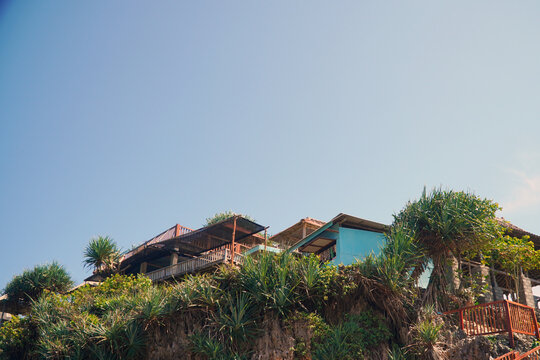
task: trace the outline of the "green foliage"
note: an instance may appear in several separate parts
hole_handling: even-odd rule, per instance
[[[196,332],[190,336],[192,351],[196,354],[202,355],[209,359],[219,359],[225,353],[225,349],[222,343],[208,334],[206,333]]]
[[[108,275],[117,271],[121,254],[121,253],[115,241],[111,238],[107,236],[99,236],[96,238],[91,239],[84,251],[84,257],[83,264],[87,267],[94,267],[94,273],[98,273],[104,275]]]
[[[256,333],[256,321],[258,317],[255,311],[253,304],[245,292],[234,296],[229,295],[225,297],[225,302],[220,307],[215,321],[218,326],[218,331],[226,340],[232,344],[236,344],[241,345],[255,337]]]
[[[333,280],[337,273],[335,268],[321,264],[315,256],[298,258],[289,253],[276,254],[268,253],[263,253],[258,258],[246,257],[243,265],[238,272],[238,282],[241,288],[253,298],[255,302],[265,309],[274,311],[284,317],[295,307],[305,308],[309,303],[315,306],[321,305],[327,298]]]
[[[204,359],[213,360],[247,360],[248,356],[245,354],[242,355],[227,349],[225,347],[222,343],[210,334],[201,332],[196,332],[190,336],[191,348],[193,353],[203,356]]]
[[[197,275],[189,275],[181,282],[175,284],[171,291],[171,296],[175,301],[177,309],[193,307],[207,307],[214,308],[223,294],[222,290],[220,289],[216,280],[208,274],[201,274]]]
[[[34,341],[35,335],[30,322],[28,318],[22,318],[14,315],[11,320],[0,327],[0,359],[21,359],[25,358],[32,342]]]
[[[26,311],[32,300],[37,299],[44,291],[57,292],[64,292],[73,286],[73,282],[64,267],[55,262],[50,264],[38,265],[30,270],[26,270],[20,275],[14,277],[5,287],[4,292],[8,297],[7,304],[23,313]]]
[[[366,277],[378,280],[382,284],[390,291],[396,294],[408,292],[414,285],[416,280],[413,275],[413,269],[423,261],[423,257],[416,242],[409,232],[404,228],[400,226],[394,226],[386,236],[385,244],[382,249],[379,256],[370,255],[358,263],[360,270]]]
[[[407,360],[410,358],[409,357],[406,350],[400,347],[396,344],[393,344],[393,346],[389,351],[388,356],[388,360]]]
[[[433,269],[428,287],[424,296],[424,303],[431,303],[444,308],[448,298],[448,288],[449,282],[446,276],[446,268],[451,256],[458,258],[464,253],[478,251],[501,234],[501,227],[495,217],[495,212],[499,209],[499,205],[490,200],[481,198],[471,193],[434,188],[431,193],[427,194],[425,188],[419,200],[409,202],[401,212],[394,216],[394,222],[393,227],[400,227],[409,231],[424,256],[423,262],[417,266],[417,270],[413,272],[417,277],[421,274],[430,258],[433,262]]]
[[[431,193],[427,194],[425,189],[417,201],[409,202],[401,212],[394,216],[394,226],[399,225],[411,231],[417,241],[428,255],[433,256],[450,253],[458,257],[462,252],[477,248],[495,238],[500,234],[501,228],[495,217],[495,212],[500,209],[498,204],[488,199],[483,199],[473,194],[461,191],[443,190],[439,188],[434,188]]]
[[[438,345],[441,334],[441,330],[443,326],[441,319],[437,315],[433,306],[426,306],[423,310],[421,315],[413,328],[413,342],[410,346],[413,353],[417,355],[422,359],[427,359],[438,358],[433,355],[439,351]]]
[[[234,216],[241,216],[253,222],[255,222],[255,220],[251,217],[247,215],[245,215],[228,210],[223,212],[217,213],[213,216],[209,218],[206,219],[206,222],[204,226],[209,226],[230,218]]]
[[[157,318],[155,307],[155,299],[161,297],[165,292],[158,287],[154,287],[149,279],[143,276],[124,276],[116,275],[109,278],[98,287],[85,286],[68,295],[48,293],[38,299],[33,304],[29,319],[36,328],[38,338],[31,351],[41,358],[48,359],[68,358],[73,359],[137,359],[143,353],[146,343],[143,326],[146,326]]]
[[[521,238],[513,237],[508,235],[497,238],[492,242],[487,250],[491,250],[491,254],[486,251],[486,258],[489,263],[505,270],[511,275],[514,281],[515,289],[515,294],[519,297],[519,281],[520,276],[523,271],[540,270],[540,250],[535,250],[534,244],[527,235]]]
[[[313,312],[304,312],[298,311],[293,314],[286,319],[289,325],[296,322],[301,321],[308,323],[308,328],[312,331],[313,337],[316,341],[320,341],[325,334],[330,331],[330,327],[325,321],[322,316],[317,313]]]
[[[379,317],[370,312],[365,312],[358,315],[349,315],[344,322],[330,329],[321,337],[321,341],[314,343],[313,358],[319,360],[334,360],[341,359],[350,360],[363,358],[369,349],[389,340],[391,336],[389,329]]]
[[[32,310],[21,327],[14,322],[9,336],[0,337],[0,347],[6,353],[23,354],[21,359],[139,359],[145,351],[148,334],[170,321],[167,317],[190,313],[203,331],[190,336],[192,352],[204,358],[221,360],[248,359],[264,318],[271,319],[276,316],[285,324],[291,324],[295,321],[306,321],[312,333],[316,346],[308,347],[307,339],[298,339],[294,349],[298,356],[310,356],[309,350],[317,351],[319,358],[328,358],[333,350],[342,356],[347,352],[352,359],[388,338],[388,330],[379,318],[370,313],[347,317],[343,323],[334,327],[329,326],[321,316],[325,305],[355,288],[356,277],[342,276],[336,267],[320,263],[316,257],[299,257],[286,253],[281,255],[263,254],[257,258],[246,257],[244,266],[222,268],[213,274],[190,275],[172,284],[155,285],[144,275],[134,276],[112,275],[97,287],[84,286],[69,294],[46,292],[32,303]],[[346,347],[339,348],[341,343]]]

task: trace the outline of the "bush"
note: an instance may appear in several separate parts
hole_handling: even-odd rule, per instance
[[[0,359],[24,359],[27,355],[28,351],[31,347],[31,345],[35,338],[35,334],[28,318],[21,318],[17,316],[13,316],[11,320],[0,327]]]
[[[341,359],[350,360],[362,358],[369,349],[389,340],[392,335],[382,319],[370,312],[365,312],[358,315],[351,315],[347,316],[344,322],[330,329],[325,333],[321,334],[318,339],[320,341],[314,344],[313,358],[320,360],[336,360]]]
[[[4,292],[7,296],[7,302],[10,307],[21,313],[27,312],[32,301],[37,299],[44,291],[57,292],[62,293],[67,291],[73,286],[73,282],[64,267],[55,262],[50,264],[38,265],[30,270],[26,270],[20,275],[14,277],[5,287]]]

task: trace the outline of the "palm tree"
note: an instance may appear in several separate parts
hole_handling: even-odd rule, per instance
[[[495,213],[499,208],[498,204],[489,199],[482,199],[472,193],[459,192],[437,188],[427,195],[425,188],[419,200],[408,203],[400,213],[394,216],[394,227],[399,226],[408,229],[420,248],[424,255],[424,260],[414,273],[419,276],[426,267],[428,260],[432,262],[433,268],[423,302],[433,304],[438,311],[448,300],[448,294],[449,276],[453,276],[449,270],[449,262],[453,259],[460,258],[463,253],[479,251],[487,243],[500,235],[500,226],[496,220]]]
[[[99,236],[96,238],[91,239],[84,252],[84,262],[85,267],[94,267],[94,274],[100,274],[107,275],[117,271],[121,254],[115,241],[111,238],[107,236]]]

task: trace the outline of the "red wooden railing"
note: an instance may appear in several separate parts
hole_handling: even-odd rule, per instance
[[[519,352],[515,351],[510,352],[495,359],[493,360],[540,360],[540,346],[533,349],[526,353],[520,355]]]
[[[535,310],[531,307],[510,301],[506,300],[503,300],[489,303],[466,307],[444,313],[448,315],[457,313],[459,317],[460,328],[469,336],[484,335],[506,332],[509,332],[510,343],[511,347],[514,347],[513,333],[520,333],[529,335],[533,335],[540,339],[540,336],[536,319]]]
[[[493,360],[516,360],[519,355],[519,353],[515,351],[512,351]]]
[[[234,253],[237,254],[241,254],[245,251],[250,249],[250,247],[240,243],[235,243],[234,246]],[[208,254],[213,252],[222,251],[220,250],[228,249],[228,251],[232,253],[233,248],[233,244],[229,242],[229,244],[224,245],[215,249],[202,253],[203,254]]]
[[[540,346],[533,349],[526,353],[516,357],[516,360],[540,360]]]

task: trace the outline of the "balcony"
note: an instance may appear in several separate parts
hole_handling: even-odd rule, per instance
[[[232,256],[232,245],[227,245],[207,252],[198,257],[175,264],[147,273],[145,274],[154,282],[159,282],[174,277],[179,277],[191,273],[202,272],[223,263],[230,263]],[[246,250],[245,246],[237,243],[235,246],[235,255],[234,264],[242,264],[243,258],[242,251]]]

